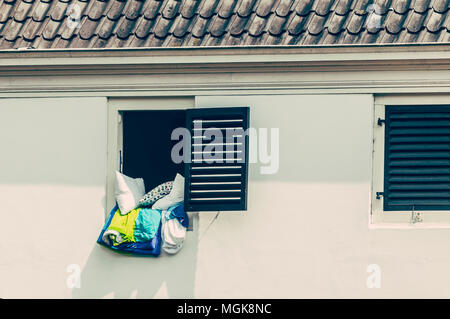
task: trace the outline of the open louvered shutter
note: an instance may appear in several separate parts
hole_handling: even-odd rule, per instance
[[[247,210],[248,158],[248,137],[247,130],[249,126],[249,107],[228,107],[226,108],[211,108],[186,110],[186,126],[191,134],[191,149],[190,160],[185,165],[185,211],[216,211]]]
[[[385,152],[384,201],[384,210],[388,211],[417,210],[450,210],[450,105],[429,106],[386,106]]]

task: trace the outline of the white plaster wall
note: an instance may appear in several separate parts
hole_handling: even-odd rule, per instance
[[[198,255],[196,297],[247,297],[290,298],[327,297],[331,298],[450,297],[450,255],[450,230],[434,229],[422,230],[388,229],[368,230],[370,204],[373,98],[369,95],[305,95],[301,96],[220,96],[197,97],[196,106],[251,106],[251,125],[255,127],[280,127],[280,170],[275,175],[259,175],[259,164],[251,164],[249,182],[249,209],[245,214],[222,213],[198,244]],[[369,289],[366,284],[368,264],[378,264],[381,270],[381,288]],[[212,216],[200,215],[200,225],[207,224]]]
[[[106,169],[106,98],[48,99],[8,99],[0,101],[0,217],[3,233],[0,242],[0,297],[115,298],[229,298],[252,297],[258,298],[349,297],[450,297],[449,251],[450,230],[368,230],[370,200],[373,99],[370,95],[281,95],[277,96],[208,96],[196,98],[196,107],[251,105],[251,126],[256,127],[280,127],[280,167],[278,173],[271,175],[260,175],[260,164],[251,164],[249,179],[249,207],[246,213],[223,212],[214,221],[215,213],[201,213],[193,232],[189,232],[183,250],[175,256],[162,255],[158,258],[127,257],[113,252],[95,243],[103,222]],[[368,289],[366,285],[368,264],[378,264],[381,268],[381,289]],[[68,274],[65,267],[70,264],[79,264],[81,268],[81,287],[69,289],[66,284]]]
[[[66,286],[67,275],[67,266],[75,263],[83,267],[91,251],[99,229],[103,222],[106,164],[106,98],[38,98],[34,99],[0,99],[0,218],[2,227],[0,245],[0,298],[63,298],[71,296],[71,290]]]

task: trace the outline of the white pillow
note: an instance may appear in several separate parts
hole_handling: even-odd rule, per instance
[[[152,207],[152,209],[165,210],[177,203],[184,201],[184,185],[185,181],[183,176],[177,173],[177,174],[173,183],[173,186],[171,191],[169,194],[155,202]]]
[[[140,178],[135,179],[122,174],[116,170],[115,189],[115,198],[120,210],[120,214],[123,215],[127,214],[138,206],[139,201],[145,193],[144,179]]]

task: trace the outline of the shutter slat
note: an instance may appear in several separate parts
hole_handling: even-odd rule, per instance
[[[220,182],[216,183],[191,183],[190,185],[191,191],[196,190],[222,190],[237,189],[241,190],[241,183],[239,182],[231,182],[229,183]]]
[[[441,176],[437,175],[439,176],[400,176],[392,177],[388,178],[387,182],[404,182],[421,183],[442,182],[450,182],[450,176]]]
[[[448,152],[391,152],[387,152],[388,157],[392,159],[425,159],[429,158],[436,159],[444,159],[449,158],[450,160],[450,153]]]
[[[446,166],[450,166],[450,158],[449,160],[441,159],[443,160],[436,159],[438,160],[398,160],[394,159],[388,164],[392,167],[411,167],[409,166],[416,167],[432,167],[439,166],[441,167]]]
[[[408,211],[413,209],[418,210],[437,210],[450,209],[450,105],[440,106],[386,106],[385,150],[384,210]]]
[[[393,175],[441,175],[450,174],[450,168],[438,168],[418,167],[412,167],[408,168],[400,168],[390,169],[390,174]]]
[[[246,210],[247,204],[248,162],[248,137],[245,133],[249,126],[249,107],[231,107],[229,108],[194,109],[187,111],[186,126],[191,131],[191,162],[185,165],[185,211],[211,211]],[[219,134],[223,135],[221,140]]]
[[[242,170],[241,166],[229,166],[229,168],[226,167],[222,168],[212,168],[210,169],[206,167],[204,167],[196,169],[191,169],[191,173],[194,174],[240,174]]]
[[[393,123],[392,122],[392,127],[395,128],[404,128],[409,127],[426,128],[430,127],[433,128],[442,127],[444,128],[449,126],[450,124],[450,120],[426,120],[418,121],[420,120],[415,120],[413,121],[397,121]]]
[[[224,191],[218,192],[204,192],[206,191],[200,192],[191,192],[191,200],[196,200],[202,198],[208,199],[213,198],[221,198],[225,197],[230,198],[240,198],[241,194],[239,189],[239,192],[235,191],[225,192]]]
[[[393,120],[406,120],[427,119],[440,119],[445,118],[450,119],[450,114],[449,114],[445,112],[426,112],[428,113],[421,112],[413,113],[415,112],[410,112],[407,114],[392,114],[390,118]]]
[[[427,190],[450,191],[450,184],[444,183],[418,183],[414,184],[408,183],[391,183],[390,187],[389,185],[389,190],[397,190],[401,191],[416,190],[420,191],[423,190]]]
[[[450,142],[450,136],[407,136],[403,137],[392,137],[391,139],[391,143],[442,143],[446,143]]]
[[[429,151],[427,150],[436,151],[446,151],[450,150],[450,144],[430,144],[418,143],[416,144],[407,143],[403,144],[391,144],[390,148],[388,148],[392,151]]]
[[[418,199],[423,198],[427,199],[432,198],[450,198],[450,192],[441,192],[434,191],[432,192],[395,192],[389,195],[389,198],[409,198]]]
[[[423,129],[391,129],[390,134],[392,136],[400,136],[404,135],[408,136],[427,135],[450,135],[450,129],[448,128],[429,128],[425,129],[421,128]]]

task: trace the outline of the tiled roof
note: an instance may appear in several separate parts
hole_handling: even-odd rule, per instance
[[[263,45],[312,45],[450,42],[450,27],[449,0],[269,0],[74,0],[0,0],[0,49],[25,48],[76,48],[169,47]]]

